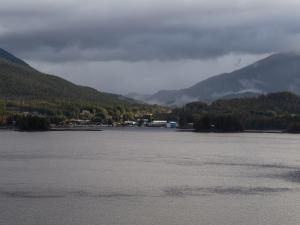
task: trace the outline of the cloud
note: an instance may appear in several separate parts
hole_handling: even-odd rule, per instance
[[[63,1],[53,0],[40,1],[34,0],[23,1],[19,0],[13,0],[1,5],[0,14],[0,40],[2,47],[33,60],[37,59],[56,62],[79,61],[149,61],[153,60],[168,61],[192,59],[205,59],[219,57],[230,53],[247,54],[262,54],[283,51],[295,50],[295,46],[299,44],[300,27],[298,23],[300,17],[298,10],[300,1],[271,1],[245,0],[241,1],[233,0],[218,1],[190,0],[183,1],[179,0],[104,0],[100,1],[92,0],[85,1],[73,0],[67,0]]]
[[[299,12],[300,1],[295,0],[179,0],[27,0],[12,0],[1,2],[0,13],[0,46],[31,63],[35,67],[46,72],[59,75],[76,83],[92,86],[103,91],[122,93],[135,91],[143,93],[152,93],[161,89],[176,89],[188,87],[209,76],[224,72],[228,72],[246,65],[271,53],[285,51],[298,51],[300,40]]]

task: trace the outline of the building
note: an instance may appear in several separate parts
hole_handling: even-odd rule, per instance
[[[177,123],[173,121],[171,121],[167,123],[166,126],[168,128],[177,128]]]
[[[137,123],[134,121],[124,121],[123,125],[126,126],[136,126]]]
[[[153,120],[152,122],[148,123],[148,126],[153,127],[166,127],[167,125],[167,121],[161,120]]]

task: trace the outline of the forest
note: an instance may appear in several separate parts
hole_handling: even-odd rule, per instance
[[[229,99],[221,99],[209,104],[201,102],[196,102],[190,103],[181,108],[177,108],[173,110],[169,117],[177,119],[181,128],[187,128],[192,124],[197,131],[212,131],[227,132],[247,130],[279,130],[293,132],[300,132],[300,97],[294,94],[287,92],[281,92],[279,93],[272,93],[256,97]]]

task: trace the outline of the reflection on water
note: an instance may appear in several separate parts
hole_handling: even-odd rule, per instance
[[[246,163],[236,163],[230,162],[232,163],[220,162],[208,162],[207,164],[213,165],[228,166],[237,166],[250,167],[267,168],[284,169],[296,169],[300,167],[294,166],[283,165],[277,164],[264,164]]]
[[[193,188],[189,187],[179,188],[173,188],[175,187],[164,190],[168,196],[182,197],[183,196],[200,196],[210,194],[234,195],[238,194],[239,195],[263,195],[272,193],[285,192],[292,190],[288,188],[281,188],[259,187],[207,187]]]
[[[241,195],[262,195],[274,193],[291,191],[293,189],[285,188],[256,187],[191,187],[172,187],[168,188],[163,188],[162,193],[158,193],[155,195],[147,195],[150,193],[141,193],[103,192],[79,190],[42,190],[28,191],[4,190],[0,191],[0,196],[8,198],[66,198],[75,197],[100,198],[117,198],[140,197],[173,197],[196,196],[205,196],[209,194],[215,194],[232,195],[236,194]]]
[[[273,178],[277,178],[292,182],[300,183],[300,171],[298,170],[294,170],[296,171],[291,171],[283,173],[271,175],[270,177]]]
[[[138,130],[134,129],[106,130],[102,132],[59,132],[27,133],[0,131],[0,224],[20,225],[42,224],[53,225],[61,224],[68,225],[95,224],[124,225],[150,225],[154,224],[171,225],[191,225],[195,224],[216,225],[245,225],[260,224],[275,225],[279,224],[296,225],[300,224],[300,153],[299,149],[300,139],[298,135],[278,134],[201,134],[174,132],[161,129]]]
[[[130,197],[135,197],[139,196],[135,194],[123,193],[111,192],[113,193],[90,192],[82,190],[58,190],[28,191],[11,191],[7,190],[5,191],[1,191],[0,194],[1,196],[13,198],[60,198],[77,197],[81,197],[102,198],[111,198]]]

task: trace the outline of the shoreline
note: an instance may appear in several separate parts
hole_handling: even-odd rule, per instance
[[[11,131],[28,132],[43,132],[60,131],[103,131],[103,129],[101,129],[98,127],[69,127],[58,128],[60,127],[51,128],[47,130],[20,130],[16,128],[12,127],[0,127],[0,132],[1,130],[5,131],[6,130]]]
[[[287,132],[283,130],[248,130],[232,132],[225,132],[219,131],[221,132],[209,131],[197,131],[194,129],[177,129],[178,132],[187,132],[204,133],[279,133],[277,134],[284,133],[290,133],[288,132]]]
[[[55,127],[57,128],[51,128],[47,131],[102,131],[104,130],[97,127],[77,127],[63,128],[59,128]]]
[[[30,132],[34,131],[36,132],[55,131],[103,131],[107,129],[107,128],[111,130],[116,129],[121,129],[119,128],[127,129],[125,128],[131,129],[127,127],[54,127],[44,131],[38,130],[26,131],[22,131],[17,129],[13,127],[0,127],[0,130],[21,131],[19,132]],[[295,133],[291,133],[281,130],[246,130],[239,132],[198,132],[193,129],[175,129],[161,128],[158,130],[163,130],[165,129],[169,131],[172,130],[179,132],[187,132],[206,133],[273,133],[277,134],[286,133],[293,134]],[[133,127],[137,130],[142,129],[140,130],[145,130],[145,128],[143,127]],[[155,129],[156,128],[148,127],[147,126],[147,130]]]

